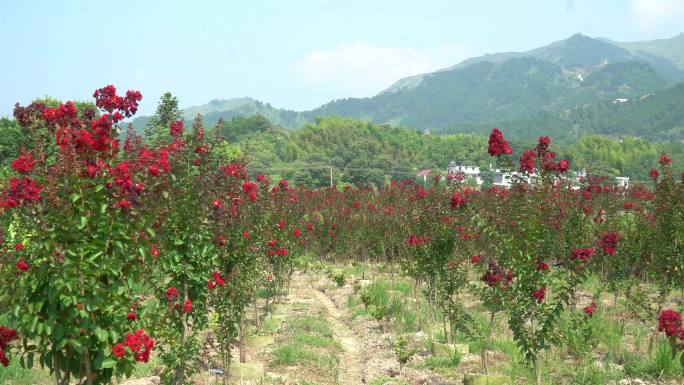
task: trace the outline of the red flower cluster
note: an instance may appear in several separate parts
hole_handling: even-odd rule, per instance
[[[548,136],[540,136],[538,139],[538,143],[535,148],[535,152],[536,152],[538,156],[543,157],[549,152],[549,148],[551,141],[550,137]]]
[[[502,132],[497,128],[493,128],[488,141],[488,152],[490,156],[497,156],[506,154],[507,155],[512,154],[512,149],[508,142],[504,138]]]
[[[488,266],[488,270],[481,276],[481,281],[486,282],[489,287],[494,287],[498,283],[505,279],[504,288],[507,288],[508,284],[513,281],[513,274],[510,270],[507,274],[495,261],[491,261]]]
[[[536,153],[530,150],[525,150],[521,156],[519,160],[519,165],[520,171],[525,172],[530,174],[534,172]]]
[[[36,162],[35,161],[32,152],[21,152],[19,156],[15,160],[11,162],[11,167],[13,169],[21,174],[27,174],[31,172]]]
[[[49,125],[56,125],[63,128],[71,126],[74,127],[80,126],[80,122],[77,110],[72,101],[68,101],[56,108],[46,108],[42,105],[43,108],[41,114],[42,119]],[[59,139],[57,143],[59,145]]]
[[[615,253],[618,242],[620,238],[620,234],[616,232],[606,232],[598,242],[598,246],[602,249],[604,253],[613,256]]]
[[[466,204],[467,202],[467,195],[461,192],[457,191],[452,194],[450,201],[451,209],[454,210]]]
[[[244,193],[248,195],[249,199],[253,202],[257,200],[257,196],[258,186],[254,183],[250,181],[246,180],[242,185],[242,189]]]
[[[22,272],[24,272],[28,271],[30,267],[28,263],[23,259],[19,259],[16,264],[16,268]]]
[[[422,245],[430,241],[430,237],[426,236],[418,236],[411,234],[407,239],[406,243],[410,246],[417,246]]]
[[[672,309],[665,309],[660,313],[658,323],[658,331],[664,332],[669,337],[678,336],[682,328],[682,319],[680,313]]]
[[[590,305],[583,308],[583,312],[589,316],[593,316],[594,313],[597,307],[597,306],[596,302],[592,301]]]
[[[136,361],[141,362],[148,362],[150,354],[155,345],[155,340],[145,333],[143,329],[140,329],[134,333],[129,333],[125,336],[124,345],[129,348],[134,355]],[[122,349],[121,343],[114,345],[113,354],[119,358],[125,354],[125,349]]]
[[[131,320],[132,321],[137,319],[137,314],[134,312],[131,312],[127,313],[127,320]]]
[[[113,346],[112,352],[115,357],[120,358],[124,356],[126,354],[125,347],[122,343],[118,343]]]
[[[1,325],[0,330],[0,363],[5,367],[9,366],[10,361],[6,354],[6,350],[8,345],[13,341],[18,339],[18,336],[15,330]]]
[[[658,161],[659,164],[663,166],[669,165],[672,163],[672,159],[666,154],[662,154]]]
[[[537,261],[536,268],[537,271],[542,271],[549,270],[549,264],[542,261]]]
[[[289,253],[286,247],[278,245],[278,242],[274,239],[273,239],[268,242],[269,249],[268,252],[269,257],[270,256],[276,255],[281,256],[285,256]]]
[[[480,263],[481,261],[481,256],[478,254],[476,255],[471,256],[471,263],[476,264]]]
[[[595,251],[594,248],[576,248],[572,250],[571,255],[571,260],[587,261],[593,255]]]
[[[182,120],[178,120],[171,123],[169,128],[169,132],[172,137],[176,138],[182,135],[184,131],[184,123]]]
[[[178,289],[174,287],[171,287],[166,290],[166,298],[168,302],[172,303],[176,301],[179,297],[179,293]]]
[[[128,90],[124,97],[116,95],[116,88],[112,85],[108,85],[95,91],[93,95],[97,107],[110,113],[111,113],[118,109],[117,121],[120,120],[121,113],[127,117],[134,115],[137,111],[138,104],[142,97],[140,91]]]
[[[544,287],[542,287],[538,289],[534,291],[533,290],[532,297],[537,301],[535,302],[540,303],[544,300],[546,293],[546,288]]]
[[[186,314],[191,312],[192,308],[192,302],[190,299],[186,299],[185,303],[184,301],[183,312],[186,313]]]
[[[239,179],[246,179],[247,173],[246,167],[242,164],[237,162],[232,162],[228,165],[223,165],[219,167],[220,170],[224,175],[233,177]]]
[[[655,169],[651,169],[649,172],[649,177],[655,181],[659,176],[659,172]]]
[[[9,188],[4,192],[4,196],[0,203],[0,207],[16,207],[22,204],[27,205],[31,203],[39,201],[41,197],[40,193],[44,187],[32,179],[27,177],[22,177],[20,178],[9,178]]]
[[[302,232],[300,228],[295,228],[292,233],[292,236],[296,238],[299,238],[302,234]]]
[[[208,282],[208,289],[213,289],[218,286],[219,287],[220,287],[224,286],[225,282],[218,271],[214,271],[212,274],[212,278]]]

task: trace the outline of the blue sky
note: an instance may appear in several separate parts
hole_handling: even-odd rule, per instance
[[[511,0],[490,1],[424,0],[420,1],[382,0],[201,1],[126,1],[44,1],[4,0],[0,3],[0,115],[10,115],[15,102],[28,103],[34,98],[47,95],[61,99],[89,99],[94,89],[112,83],[120,89],[139,89],[144,95],[140,113],[152,113],[161,94],[168,90],[178,96],[182,107],[203,104],[212,99],[250,96],[284,108],[311,109],[334,98],[371,96],[402,77],[450,66],[468,57],[502,51],[531,49],[579,32],[594,37],[600,36],[621,41],[647,40],[674,36],[684,30],[684,0]]]

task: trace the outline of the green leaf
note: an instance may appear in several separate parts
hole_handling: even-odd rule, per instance
[[[71,194],[70,198],[72,202],[73,204],[81,198],[81,195],[75,192]]]
[[[80,224],[78,227],[79,230],[82,230],[87,226],[88,222],[88,217],[84,216],[81,216],[80,219]]]
[[[99,341],[103,342],[107,342],[108,341],[109,333],[101,327],[97,326],[93,331]]]
[[[101,366],[103,369],[111,368],[115,367],[117,362],[114,358],[111,357],[107,357],[103,359]]]

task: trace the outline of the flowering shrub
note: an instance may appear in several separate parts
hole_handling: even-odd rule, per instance
[[[14,110],[17,119],[33,136],[34,148],[23,151],[10,166],[21,176],[11,177],[1,193],[2,220],[5,228],[12,228],[7,241],[16,242],[15,247],[2,249],[0,271],[5,287],[0,297],[3,311],[23,341],[22,353],[30,367],[36,359],[53,372],[57,384],[65,384],[74,379],[88,383],[106,383],[114,376],[130,375],[136,359],[123,357],[119,348],[113,349],[132,324],[126,317],[132,305],[132,296],[149,260],[145,235],[152,224],[153,215],[146,205],[149,195],[142,180],[137,154],[121,154],[117,143],[118,121],[133,114],[141,97],[136,91],[128,91],[125,96],[117,96],[114,87],[109,86],[95,92],[98,111],[91,107],[78,110],[71,101],[54,108],[36,104]]]
[[[673,289],[684,287],[684,207],[684,181],[675,180],[668,155],[659,157],[660,169],[651,171],[655,189],[637,186],[626,190],[607,185],[605,179],[589,175],[575,191],[566,175],[570,162],[556,159],[549,137],[540,137],[535,147],[521,152],[516,165],[512,159],[513,150],[498,128],[491,131],[488,150],[503,171],[518,171],[511,190],[492,188],[481,191],[466,187],[462,175],[437,176],[432,187],[423,187],[410,180],[393,181],[377,191],[365,186],[308,190],[281,180],[274,184],[264,175],[250,175],[243,159],[223,159],[216,156],[216,135],[206,136],[198,116],[189,132],[182,121],[171,122],[167,142],[160,138],[150,145],[129,129],[123,145],[119,145],[120,121],[135,114],[141,94],[133,90],[119,96],[112,85],[96,90],[94,105],[67,103],[47,106],[38,102],[15,110],[16,119],[32,136],[33,147],[24,150],[10,163],[11,175],[0,186],[0,275],[6,288],[0,295],[0,310],[9,327],[0,327],[0,364],[9,365],[10,355],[20,355],[27,367],[36,361],[50,369],[57,383],[107,383],[114,377],[130,376],[137,362],[147,362],[153,353],[162,357],[164,383],[187,384],[202,362],[199,331],[214,326],[224,368],[230,364],[231,349],[237,345],[243,362],[244,315],[252,304],[258,330],[261,316],[256,294],[265,294],[267,309],[287,293],[301,251],[341,258],[386,261],[392,274],[396,265],[424,291],[430,306],[430,322],[441,313],[446,341],[453,341],[454,330],[482,340],[482,370],[489,372],[488,352],[495,316],[504,314],[518,346],[539,376],[539,355],[550,346],[567,340],[578,353],[596,346],[595,312],[602,310],[593,302],[569,316],[570,331],[561,336],[559,324],[568,305],[576,306],[575,291],[589,274],[598,274],[615,297],[616,320],[620,321],[618,299],[644,289],[635,284],[647,277],[660,287],[659,308]],[[671,309],[660,312],[658,329],[669,338],[675,350],[682,348],[681,316]],[[461,298],[466,289],[478,294],[489,314],[489,327],[479,331]],[[371,312],[384,322],[391,318],[387,307],[379,306]]]

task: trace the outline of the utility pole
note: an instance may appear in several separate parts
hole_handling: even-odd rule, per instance
[[[330,186],[332,189],[333,185],[333,168],[334,167],[330,166]]]

